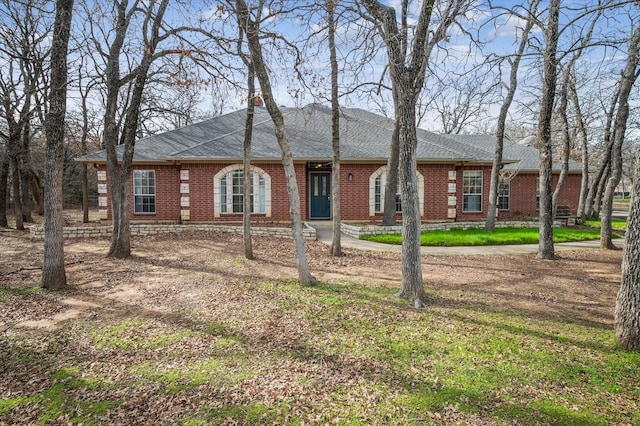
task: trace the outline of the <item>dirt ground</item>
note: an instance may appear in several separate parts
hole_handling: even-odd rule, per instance
[[[60,292],[40,291],[43,241],[31,240],[29,232],[1,229],[0,234],[0,290],[0,324],[0,332],[21,333],[33,329],[53,328],[70,318],[132,314],[142,309],[162,314],[182,310],[198,310],[215,305],[222,309],[237,309],[241,295],[234,292],[232,283],[295,279],[296,273],[291,240],[266,237],[254,238],[254,249],[257,260],[244,260],[241,236],[222,232],[189,232],[132,238],[132,258],[125,260],[106,258],[109,239],[79,239],[65,241],[65,252],[68,287]],[[569,316],[576,320],[611,328],[620,275],[621,251],[585,250],[561,253],[556,261],[540,261],[533,255],[489,256],[423,256],[423,272],[427,291],[446,292],[456,298],[465,298],[466,294],[480,292],[487,296],[480,303],[491,305],[491,309],[533,313],[545,316]],[[344,257],[335,258],[328,255],[328,247],[318,242],[307,242],[310,266],[315,277],[324,281],[351,279],[387,284],[390,292],[399,289],[401,279],[400,254],[346,250]],[[220,281],[221,294],[205,294],[199,284],[206,280]],[[70,216],[66,223],[73,223],[78,219]]]

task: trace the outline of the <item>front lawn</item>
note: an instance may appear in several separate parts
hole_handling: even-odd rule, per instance
[[[42,258],[42,243],[23,236],[0,238],[0,260],[0,336],[0,425],[122,424],[233,425],[640,425],[640,352],[625,352],[616,345],[612,325],[616,293],[620,286],[621,251],[585,250],[564,253],[555,261],[538,261],[534,255],[468,256],[423,256],[424,280],[430,299],[427,309],[418,310],[395,296],[402,276],[400,253],[346,250],[346,257],[332,258],[322,243],[307,241],[310,264],[320,283],[310,288],[297,285],[293,245],[284,239],[255,238],[256,261],[243,260],[242,235],[201,232],[133,238],[135,256],[126,260],[105,258],[109,239],[78,239],[65,242],[69,287],[60,293],[38,290],[42,272],[31,263]],[[57,328],[37,327],[37,323],[75,311],[85,312],[79,318],[58,322]]]
[[[626,219],[612,219],[612,228],[622,230],[626,229]],[[587,226],[595,228],[601,228],[601,220],[586,220],[584,224]]]
[[[479,228],[455,229],[445,231],[433,231],[423,232],[421,236],[421,245],[426,246],[469,246],[523,244],[537,244],[539,240],[539,228],[497,228],[493,233],[487,232]],[[554,243],[594,240],[599,239],[600,231],[572,228],[556,227],[554,231]],[[385,235],[367,235],[360,237],[365,240],[389,244],[402,244],[402,234],[387,234]]]

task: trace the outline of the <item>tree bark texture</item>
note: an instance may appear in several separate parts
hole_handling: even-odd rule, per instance
[[[339,71],[335,38],[336,25],[335,18],[335,8],[336,4],[335,0],[327,0],[326,5],[327,12],[328,38],[330,54],[331,76],[331,109],[332,131],[332,172],[331,191],[333,231],[330,253],[333,256],[342,256],[341,239],[341,213],[340,196],[341,192],[340,171],[340,111],[338,87],[338,75]]]
[[[495,148],[490,181],[489,203],[485,225],[485,231],[490,232],[494,232],[497,213],[498,192],[500,177],[500,170],[502,166],[503,152],[506,122],[510,106],[517,90],[518,72],[520,61],[528,43],[528,38],[535,21],[532,16],[527,22],[523,30],[517,52],[511,64],[509,87],[498,116],[496,135],[496,144]],[[533,15],[540,0],[532,0],[529,9],[531,15]]]
[[[5,228],[9,227],[8,226],[7,214],[8,192],[9,158],[7,151],[1,153],[0,160],[0,227]]]
[[[108,256],[119,258],[129,257],[131,253],[131,238],[129,213],[131,189],[131,169],[139,121],[141,105],[149,70],[160,39],[159,33],[163,23],[164,14],[170,0],[162,0],[156,4],[150,4],[146,12],[144,29],[148,29],[149,33],[145,35],[145,48],[136,71],[120,137],[120,140],[124,146],[120,165],[116,153],[116,145],[118,141],[118,128],[115,121],[118,95],[121,85],[119,62],[123,43],[130,20],[132,11],[126,12],[127,2],[118,3],[118,16],[116,26],[116,35],[109,51],[107,71],[108,92],[107,99],[107,106],[105,110],[105,143],[107,147],[107,170],[111,187],[113,225],[110,248]],[[158,9],[153,13],[155,5]],[[107,127],[109,138],[107,141]]]
[[[398,169],[400,180],[403,222],[402,267],[402,287],[397,295],[411,301],[417,309],[426,305],[427,296],[424,290],[420,250],[421,214],[419,206],[417,175],[417,164],[416,105],[418,96],[424,85],[425,75],[431,52],[435,45],[446,36],[447,29],[464,8],[465,1],[454,1],[449,3],[437,28],[431,32],[430,26],[434,0],[423,1],[417,22],[412,26],[413,42],[409,50],[407,35],[409,28],[407,19],[408,1],[402,1],[401,28],[397,26],[396,9],[374,0],[362,0],[363,5],[374,19],[387,48],[389,70],[392,82],[399,152]],[[386,201],[390,195],[394,195],[393,205],[395,208],[395,193],[391,194],[387,193]]]
[[[575,114],[575,118],[578,128],[578,132],[581,142],[581,159],[582,163],[581,172],[581,183],[577,216],[579,223],[584,223],[586,219],[586,205],[589,186],[589,154],[588,137],[586,127],[574,81],[572,79],[569,83],[569,95],[572,102]]]
[[[569,70],[565,70],[559,107],[558,108],[558,114],[560,118],[563,144],[561,162],[561,171],[552,196],[552,212],[554,219],[556,214],[558,202],[568,174],[571,145],[571,137],[569,129],[569,124],[567,115],[568,99],[568,88]]]
[[[387,165],[387,173],[385,186],[385,190],[383,214],[382,225],[387,226],[395,226],[397,213],[396,208],[396,195],[398,191],[399,155],[400,151],[399,142],[399,122],[396,120],[392,137]],[[398,116],[398,112],[396,111],[395,115]]]
[[[613,143],[612,130],[615,111],[620,91],[620,86],[616,91],[606,115],[606,124],[604,130],[604,136],[603,140],[605,145],[604,156],[601,161],[597,172],[595,175],[590,187],[585,204],[585,216],[589,219],[598,220],[601,204],[601,200],[604,189],[604,185],[610,175],[611,167],[611,160]]]
[[[21,204],[23,221],[29,223],[33,222],[32,214],[33,206],[31,195],[31,152],[30,154],[31,133],[30,112],[25,118],[22,128],[21,142],[21,146],[19,158],[20,164],[20,190]],[[31,96],[27,96],[27,100],[31,98]],[[26,104],[30,104],[30,102],[25,102]]]
[[[15,219],[15,224],[16,230],[25,230],[24,225],[22,211],[21,201],[19,162],[17,158],[13,157],[10,162],[12,167],[12,174],[13,204],[13,208]]]
[[[622,265],[622,271],[621,286],[617,296],[614,325],[616,340],[625,350],[640,350],[640,153],[636,157],[636,166],[635,177],[633,185],[629,215],[627,222],[627,227]]]
[[[289,142],[286,132],[284,118],[274,98],[268,73],[262,51],[260,36],[256,23],[252,21],[248,8],[244,0],[235,0],[238,24],[243,27],[247,36],[247,43],[251,54],[251,58],[263,96],[266,108],[275,126],[275,133],[281,152],[281,158],[286,177],[292,223],[292,235],[294,243],[299,280],[300,284],[304,286],[316,284],[316,279],[311,275],[306,252],[303,233],[300,201],[294,163]]]
[[[73,4],[74,0],[56,0],[56,14],[52,44],[51,63],[51,71],[50,106],[45,122],[46,137],[45,200],[44,253],[42,275],[42,287],[49,289],[60,289],[66,284],[66,275],[64,261],[64,248],[62,202],[63,183],[64,139],[67,91],[67,54],[71,23]]]
[[[545,35],[546,45],[544,53],[544,65],[543,88],[538,128],[539,151],[540,167],[539,173],[540,179],[540,224],[538,258],[545,259],[554,259],[552,196],[552,154],[551,125],[556,87],[557,65],[557,53],[560,0],[549,0],[549,13]]]
[[[398,110],[399,114],[396,119],[399,123],[399,142],[400,151],[399,164],[403,227],[402,232],[403,241],[402,246],[402,286],[398,296],[414,303],[415,308],[421,308],[425,306],[428,298],[424,290],[421,262],[421,218],[419,206],[417,170],[417,158],[416,154],[417,144],[415,103],[411,104],[401,104]]]
[[[629,46],[627,62],[620,81],[620,87],[618,99],[618,106],[614,124],[612,153],[611,162],[611,175],[606,185],[603,198],[601,214],[601,229],[600,246],[604,248],[612,249],[616,247],[612,244],[612,224],[611,224],[613,200],[615,190],[622,176],[622,148],[624,141],[629,113],[629,99],[631,91],[637,77],[636,70],[640,61],[640,24],[635,30],[629,42]]]
[[[251,210],[252,206],[251,199],[251,147],[253,126],[255,105],[255,72],[251,62],[247,60],[248,74],[248,95],[247,114],[245,124],[245,129],[243,151],[243,192],[244,196],[243,223],[243,237],[245,258],[250,260],[255,258],[252,247],[251,228]]]

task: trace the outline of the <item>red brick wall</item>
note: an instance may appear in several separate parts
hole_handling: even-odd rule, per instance
[[[200,222],[223,221],[241,221],[242,214],[224,214],[217,218],[214,217],[214,175],[231,163],[193,163],[180,166],[166,165],[134,166],[139,170],[156,170],[156,214],[134,214],[131,202],[131,220],[178,221],[181,209],[190,209],[190,221]],[[488,205],[491,167],[457,167],[453,165],[421,164],[417,166],[424,179],[424,221],[448,220],[448,172],[456,169],[456,220],[476,220],[485,218]],[[343,220],[359,221],[380,220],[382,216],[369,217],[369,177],[384,164],[341,164],[341,215]],[[499,217],[537,216],[536,203],[537,174],[517,174],[511,182],[510,210],[499,212]],[[285,222],[290,221],[288,196],[284,171],[280,163],[255,164],[271,177],[272,217],[256,214],[255,220]],[[482,213],[463,213],[463,170],[483,170]],[[581,175],[568,175],[559,203],[569,206],[574,213],[577,209]],[[302,218],[308,220],[309,210],[308,178],[305,164],[295,164],[298,183]],[[189,194],[180,194],[180,169],[189,171],[189,187]],[[180,207],[180,196],[189,196],[191,207]],[[109,215],[111,219],[111,200],[107,193]],[[105,170],[105,166],[101,165],[98,170]],[[554,178],[554,186],[557,181],[557,174]]]
[[[369,181],[371,174],[380,168],[383,164],[341,164],[341,201],[341,220],[369,220]],[[348,174],[352,174],[353,178],[349,182]]]
[[[507,211],[499,211],[499,217],[508,218],[522,216],[538,216],[538,211],[536,208],[536,189],[538,174],[528,174],[518,173],[511,181],[511,188],[510,209]],[[581,174],[569,174],[566,180],[558,202],[559,205],[568,205],[574,214],[577,210],[579,199],[581,180]],[[555,189],[558,180],[558,176],[556,173],[553,178],[553,188]]]
[[[424,178],[424,213],[423,220],[429,221],[438,220],[446,220],[448,216],[448,185],[449,181],[448,176],[449,171],[454,170],[454,165],[418,165],[418,170]]]

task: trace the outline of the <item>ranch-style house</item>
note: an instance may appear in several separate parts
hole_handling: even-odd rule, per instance
[[[246,110],[242,109],[174,130],[137,140],[133,159],[131,221],[178,222],[241,222],[243,207],[243,144]],[[417,166],[421,215],[423,222],[481,220],[486,217],[491,169],[496,138],[489,135],[444,135],[418,129]],[[340,118],[341,164],[341,220],[368,223],[379,222],[382,215],[389,148],[394,126],[393,120],[358,108],[342,108]],[[313,104],[300,108],[283,108],[286,129],[294,158],[303,219],[331,219],[331,110],[324,106]],[[252,147],[252,172],[249,178],[252,190],[252,219],[257,222],[289,222],[290,218],[285,176],[271,118],[264,107],[256,107],[254,121]],[[538,216],[538,150],[532,147],[505,141],[498,219]],[[94,165],[97,169],[100,217],[104,219],[112,218],[106,167],[106,151],[100,151],[77,159]],[[581,177],[579,164],[572,162],[559,202],[574,212],[577,208]],[[554,185],[559,175],[559,163],[554,168]],[[402,207],[397,196],[396,209],[400,217]]]

